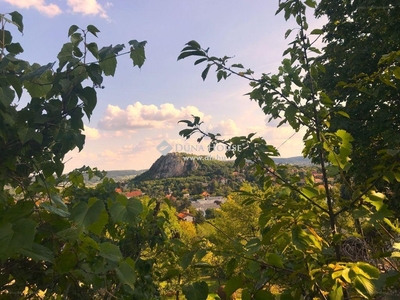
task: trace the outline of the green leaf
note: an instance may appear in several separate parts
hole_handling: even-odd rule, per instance
[[[87,27],[87,31],[94,35],[96,37],[97,37],[97,33],[101,32],[93,25],[88,25]]]
[[[93,42],[86,45],[87,48],[96,59],[99,59],[98,48],[97,44]]]
[[[23,17],[19,12],[15,11],[13,12],[10,13],[10,14],[12,18],[13,23],[17,25],[18,29],[22,34],[23,32],[24,27],[23,22]]]
[[[101,201],[93,197],[89,199],[88,203],[84,202],[85,201],[80,202],[72,208],[71,212],[70,219],[77,223],[79,225],[89,226],[96,222],[99,218],[101,213],[104,209],[104,205],[102,201]]]
[[[196,41],[194,40],[192,40],[188,42],[187,45],[197,49],[200,49],[201,48],[200,44]]]
[[[292,31],[292,29],[288,29],[285,33],[285,39],[289,36]]]
[[[69,217],[70,213],[66,210],[61,208],[59,208],[47,202],[44,202],[40,204],[40,208],[41,207],[47,211],[53,214],[55,214],[65,218]]]
[[[358,293],[359,293],[365,297],[365,298],[369,298],[375,294],[375,287],[371,280],[368,279],[363,276],[360,275],[356,277],[355,278],[353,282],[354,286]]]
[[[305,3],[305,4],[311,8],[315,8],[316,6],[316,1],[314,0],[306,0]]]
[[[241,64],[232,64],[232,66],[230,67],[235,68],[239,68],[243,69],[245,67]]]
[[[13,101],[15,97],[15,92],[8,86],[3,86],[5,87],[0,87],[0,104],[5,107],[9,106]],[[8,115],[8,113],[5,112],[3,113]]]
[[[77,240],[79,236],[80,231],[76,228],[67,228],[67,229],[57,232],[57,236],[61,238],[69,241],[72,242]]]
[[[81,33],[73,33],[70,38],[71,38],[71,42],[74,46],[78,46],[81,41],[83,41],[83,38]]]
[[[135,265],[134,261],[130,258],[129,257],[122,261],[120,262],[118,267],[115,269],[116,273],[122,284],[124,284],[128,286],[133,290],[135,289],[136,276],[135,269]]]
[[[18,253],[21,249],[25,248],[26,249],[31,247],[35,236],[37,223],[30,219],[22,218],[13,223],[8,222],[4,223],[0,226],[0,258],[5,258],[14,254]]]
[[[12,36],[10,31],[6,30],[4,30],[0,29],[0,48],[5,48],[7,45],[11,44],[12,40]]]
[[[99,64],[101,68],[106,76],[114,76],[117,64],[117,60],[115,55],[113,54],[112,54],[99,61]]]
[[[312,30],[310,34],[313,35],[319,35],[324,33],[325,32],[321,29],[316,29]]]
[[[10,53],[14,55],[17,55],[24,52],[24,51],[21,45],[19,44],[21,43],[12,43],[8,45],[6,45],[6,50]]]
[[[193,51],[187,51],[183,52],[178,56],[177,60],[180,60],[190,56],[199,56],[206,57],[206,55],[203,51],[195,50]]]
[[[116,198],[117,202],[111,204],[110,208],[109,208],[112,219],[116,222],[125,222],[127,223],[134,222],[139,214],[143,211],[143,206],[141,201],[137,199],[133,198],[127,199],[124,195],[120,195]]]
[[[53,67],[55,63],[54,61],[53,63],[49,63],[38,68],[34,71],[27,74],[21,77],[21,81],[26,81],[31,80],[35,78],[37,78],[41,76],[47,71],[51,70]]]
[[[399,79],[400,79],[400,67],[394,67],[393,69],[393,73],[396,78]]]
[[[330,107],[333,105],[333,101],[330,98],[325,92],[321,92],[320,94],[320,98],[321,102],[322,103]]]
[[[31,248],[29,249],[25,249],[21,250],[21,253],[26,256],[36,261],[45,261],[53,263],[54,262],[54,258],[53,251],[48,248],[44,246],[39,244],[33,243]]]
[[[59,60],[59,69],[61,69],[73,58],[72,54],[73,50],[74,47],[72,43],[65,43],[62,47],[57,57]]]
[[[182,288],[183,293],[185,296],[187,300],[206,300],[208,296],[209,289],[207,283],[203,281],[199,282],[196,282],[190,285],[184,286]]]
[[[68,37],[69,37],[79,29],[80,28],[76,25],[72,25],[72,27],[71,25],[68,31]]]
[[[67,273],[74,269],[78,261],[78,258],[73,248],[72,250],[70,245],[67,246],[67,247],[63,249],[59,256],[55,258],[54,267],[55,271],[60,273],[63,274]]]
[[[194,251],[190,251],[183,254],[179,261],[180,266],[184,269],[182,270],[186,270],[192,261],[195,254],[195,252]]]
[[[357,262],[353,267],[353,271],[357,274],[359,274],[367,278],[368,279],[376,279],[380,276],[380,272],[379,269],[367,263],[363,262]]]
[[[318,196],[319,195],[318,190],[314,189],[314,188],[309,186],[305,186],[305,187],[301,189],[301,192],[306,196],[311,199]]]
[[[196,65],[205,61],[207,61],[207,58],[203,58],[196,60],[194,64],[195,65]]]
[[[118,246],[115,245],[109,242],[107,242],[99,244],[99,255],[109,260],[116,262],[121,261],[119,260],[123,259],[123,256]]]
[[[273,300],[277,299],[270,291],[266,290],[263,289],[263,290],[258,291],[252,299],[259,300]]]
[[[14,222],[21,218],[26,216],[32,214],[34,207],[34,202],[32,201],[28,201],[20,200],[6,210],[4,211],[4,215],[2,216],[3,220],[1,221],[5,221]]]
[[[337,281],[335,281],[335,283],[332,287],[331,292],[329,294],[329,299],[332,300],[342,300],[343,298],[343,289],[339,282]]]
[[[93,63],[88,66],[86,66],[86,71],[87,71],[90,78],[93,82],[94,84],[99,86],[102,84],[103,80],[102,74],[102,70],[98,64]]]
[[[84,104],[83,108],[89,120],[95,107],[97,103],[97,94],[95,89],[91,87],[85,87],[84,89],[79,92],[78,96],[82,101]]]
[[[304,230],[298,225],[294,225],[291,230],[292,234],[292,241],[294,245],[297,249],[302,251],[306,251],[312,248],[316,248],[320,250],[321,250],[322,247],[320,243],[316,237],[311,234],[308,233]]]
[[[336,113],[341,115],[349,119],[350,119],[350,118],[349,114],[343,111],[337,111]]]
[[[284,268],[283,261],[280,255],[275,253],[267,253],[266,255],[266,259],[267,263],[273,266],[280,268]]]
[[[168,269],[165,275],[161,277],[161,280],[164,281],[168,280],[172,278],[177,277],[181,274],[180,270],[176,269]]]
[[[137,66],[136,65],[140,68],[144,63],[146,58],[145,53],[145,46],[147,42],[145,41],[139,42],[136,40],[132,40],[128,42],[131,46],[130,58],[131,58],[133,62],[133,66]]]
[[[243,284],[243,280],[242,276],[238,275],[231,277],[226,283],[224,290],[226,294],[227,298],[229,298],[237,289],[241,288]]]
[[[87,227],[89,231],[90,231],[100,236],[104,229],[106,224],[108,223],[108,214],[105,209],[102,209],[96,221]]]
[[[9,74],[7,77],[8,82],[10,83],[14,90],[17,94],[19,99],[21,98],[22,94],[22,84],[19,78],[16,78],[18,77],[12,74]],[[12,91],[9,93],[12,94]],[[14,96],[11,97],[14,98]]]
[[[203,80],[203,82],[206,78],[208,74],[209,70],[211,66],[209,63],[207,66],[203,71],[201,75],[201,76]]]

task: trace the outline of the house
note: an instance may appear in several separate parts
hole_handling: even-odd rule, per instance
[[[135,191],[127,192],[125,194],[127,198],[139,197],[143,195],[142,191],[140,190],[133,190]]]
[[[171,201],[175,201],[178,199],[171,194],[167,194],[166,196],[165,194],[165,198]]]
[[[178,217],[179,220],[190,222],[194,222],[194,216],[191,214],[190,214],[188,210],[185,210],[185,212],[178,213],[177,217]]]
[[[207,192],[205,191],[204,190],[202,194],[201,192],[201,196],[205,198],[209,197],[211,195]]]

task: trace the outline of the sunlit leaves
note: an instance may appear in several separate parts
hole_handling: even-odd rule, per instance
[[[303,251],[309,250],[315,248],[319,250],[321,250],[322,246],[319,240],[312,234],[301,228],[301,226],[297,225],[293,226],[291,231],[292,233],[292,241],[295,247],[300,250]]]
[[[356,263],[350,263],[346,265],[331,265],[329,266],[335,270],[332,274],[332,278],[336,280],[337,284],[339,283],[338,279],[340,278],[346,282],[354,286],[358,293],[365,298],[370,299],[375,293],[375,289],[374,280],[378,279],[380,275],[379,270],[375,267],[369,264],[362,262],[358,262]],[[340,288],[336,285],[334,292],[330,294],[334,295],[341,294],[342,292]]]

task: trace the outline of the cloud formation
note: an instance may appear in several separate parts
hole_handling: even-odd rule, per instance
[[[104,117],[99,121],[98,128],[105,130],[111,130],[115,131],[120,130],[131,130],[147,128],[152,129],[171,128],[176,125],[179,120],[184,119],[192,119],[192,115],[199,116],[200,118],[204,118],[204,113],[200,112],[199,109],[193,106],[182,107],[179,109],[170,103],[161,104],[158,108],[156,105],[144,105],[137,101],[136,103],[129,105],[124,109],[122,109],[118,106],[108,105]]]
[[[108,16],[103,6],[100,4],[95,0],[67,0],[67,3],[74,13],[81,13],[84,15],[98,15],[103,18],[108,19]],[[111,4],[107,3],[106,5],[108,6]]]
[[[45,15],[49,17],[53,17],[58,15],[63,12],[59,5],[52,3],[48,3],[44,0],[3,0],[6,2],[19,8],[28,9],[32,8],[37,10]],[[105,9],[97,0],[67,0],[66,4],[73,13],[79,13],[85,15],[98,15],[103,18],[107,19],[109,18]],[[109,7],[113,5],[108,2],[105,5],[105,7]]]
[[[88,139],[92,140],[96,140],[100,138],[101,136],[99,132],[96,128],[92,128],[88,126],[84,125],[84,133],[87,138]]]
[[[228,120],[223,120],[219,122],[216,126],[209,126],[209,131],[215,134],[218,133],[222,136],[226,138],[227,138],[240,134],[240,131],[235,122],[231,119],[226,119]]]
[[[37,10],[47,16],[52,17],[53,17],[62,13],[62,11],[58,5],[52,3],[48,4],[43,0],[6,0],[4,1],[19,8],[28,9],[33,8]]]

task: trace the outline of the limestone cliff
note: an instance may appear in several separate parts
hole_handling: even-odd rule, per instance
[[[176,177],[189,176],[199,168],[199,164],[196,160],[190,159],[184,160],[184,153],[168,153],[167,155],[163,155],[154,162],[150,169],[137,177],[136,180],[148,180],[165,178]]]

